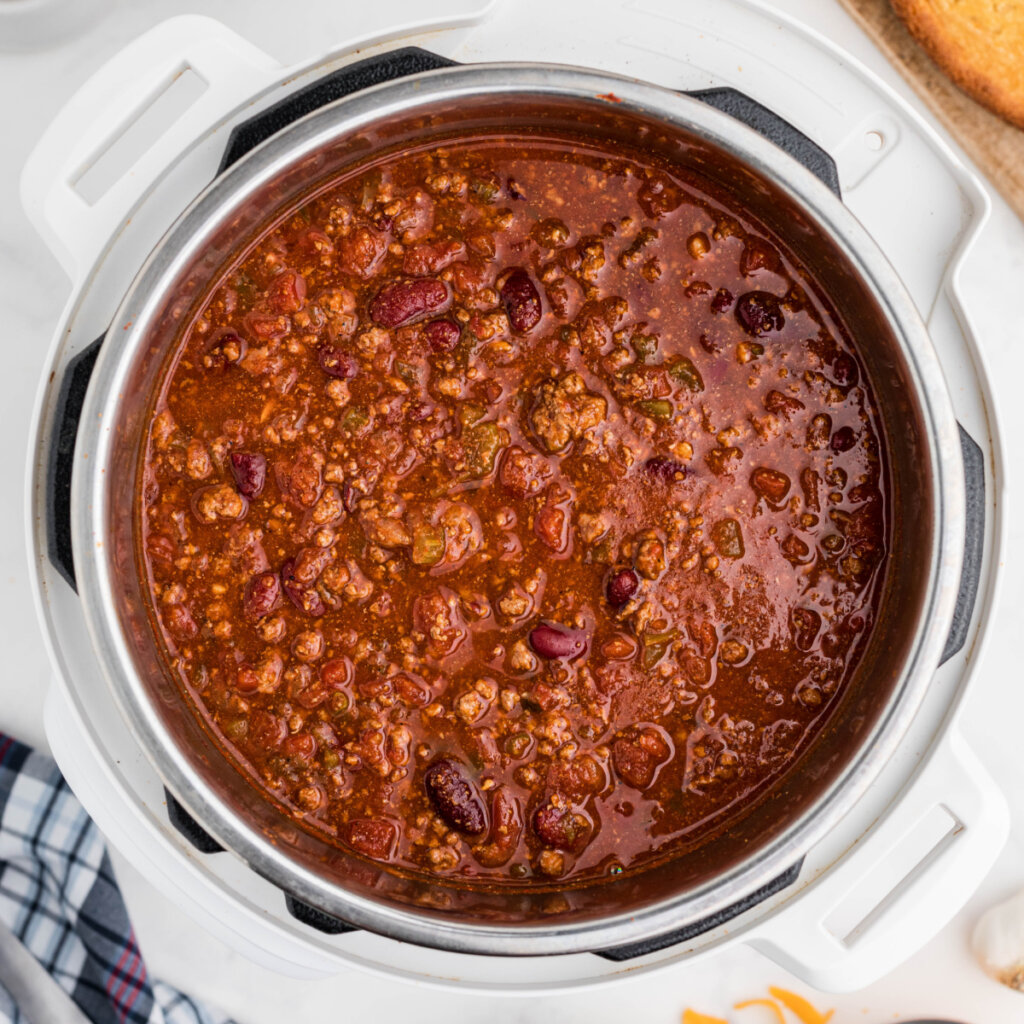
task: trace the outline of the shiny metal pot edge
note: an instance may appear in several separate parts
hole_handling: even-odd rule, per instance
[[[915,713],[940,658],[955,606],[963,552],[964,498],[958,431],[943,375],[921,319],[898,276],[851,213],[821,182],[779,149],[732,118],[688,97],[631,79],[569,67],[495,63],[434,71],[368,89],[313,113],[263,144],[213,183],[177,221],[143,267],[113,322],[130,326],[101,349],[83,410],[72,491],[72,522],[80,594],[96,653],[122,714],[168,786],[209,832],[266,878],[309,903],[348,922],[403,941],[465,953],[531,955],[593,951],[666,934],[684,923],[714,914],[769,882],[797,861],[848,812],[892,754]],[[590,100],[613,91],[625,108],[640,111],[706,139],[772,182],[810,214],[867,283],[894,330],[916,386],[934,465],[934,522],[925,606],[894,694],[858,754],[812,808],[764,851],[694,890],[653,904],[636,913],[584,921],[558,921],[512,927],[429,918],[408,907],[384,906],[327,884],[237,817],[180,754],[137,677],[119,625],[110,574],[102,548],[108,511],[105,472],[127,364],[142,341],[163,289],[203,245],[217,219],[302,156],[312,154],[338,136],[430,102],[505,93]]]

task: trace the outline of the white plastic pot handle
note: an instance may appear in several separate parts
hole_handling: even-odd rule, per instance
[[[827,872],[827,886],[814,884],[779,915],[748,939],[749,944],[812,986],[829,991],[852,991],[885,975],[929,941],[965,904],[998,855],[1009,833],[1009,812],[1002,791],[953,727],[893,812],[861,840],[859,847]],[[858,905],[854,919],[840,911],[848,897],[871,885],[881,866],[905,859],[907,849],[917,850],[894,889],[873,894],[867,907]],[[948,828],[937,841],[920,850],[921,832],[948,820]]]
[[[74,281],[94,263],[112,234],[153,183],[157,176],[227,111],[253,95],[281,67],[276,61],[214,19],[188,14],[165,21],[132,42],[101,67],[62,108],[33,149],[21,176],[22,201],[30,218]],[[167,126],[161,137],[97,200],[90,204],[75,190],[74,183],[184,71],[190,69],[204,81],[205,89],[188,110]]]

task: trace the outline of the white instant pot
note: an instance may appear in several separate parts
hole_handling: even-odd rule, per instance
[[[918,948],[957,911],[992,864],[1008,833],[1004,796],[960,735],[958,711],[966,689],[987,684],[975,675],[1004,557],[1004,464],[983,357],[958,296],[958,272],[988,212],[987,197],[978,183],[936,136],[878,82],[823,40],[753,3],[635,0],[614,30],[597,22],[586,3],[481,3],[468,3],[458,22],[409,24],[387,39],[341,40],[322,61],[286,69],[211,19],[187,15],[164,23],[131,44],[83,86],[44,133],[25,169],[22,192],[29,215],[73,279],[72,293],[58,328],[41,385],[29,458],[29,544],[38,607],[56,674],[47,703],[47,738],[69,782],[112,843],[145,874],[219,936],[247,956],[299,976],[327,974],[345,963],[404,977],[495,991],[533,991],[596,983],[707,956],[729,943],[748,943],[819,988],[846,989],[866,984]],[[430,55],[469,64],[514,59],[587,65],[686,91],[736,88],[788,123],[830,158],[844,202],[873,236],[902,278],[930,330],[962,429],[970,525],[960,607],[947,653],[906,736],[870,791],[798,865],[738,912],[688,929],[660,948],[635,948],[627,959],[590,954],[500,959],[432,950],[349,929],[288,897],[218,845],[170,799],[145,753],[128,730],[97,663],[76,590],[66,516],[75,427],[96,348],[140,264],[172,221],[231,156],[348,88],[430,59]],[[187,71],[205,86],[186,111],[170,119],[109,189],[83,199],[81,186],[90,167]]]

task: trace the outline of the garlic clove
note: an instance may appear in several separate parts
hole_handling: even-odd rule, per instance
[[[1024,889],[1010,898],[993,906],[982,915],[975,928],[972,939],[973,952],[981,965],[991,977],[1014,990],[1024,993]]]

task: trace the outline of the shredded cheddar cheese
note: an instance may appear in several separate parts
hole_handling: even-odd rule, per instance
[[[684,1024],[728,1024],[728,1021],[721,1018],[708,1016],[689,1009],[685,1009],[682,1020]]]
[[[742,1010],[749,1007],[760,1006],[769,1008],[774,1014],[780,1024],[787,1024],[782,1010],[778,1004],[772,1000],[768,999],[752,999],[735,1004],[735,1010]]]
[[[814,1007],[804,998],[788,990],[776,987],[769,987],[769,993],[795,1015],[802,1024],[827,1024],[834,1014],[833,1009],[823,1014]]]
[[[805,998],[789,990],[777,987],[769,987],[770,998],[757,998],[736,1003],[733,1008],[738,1011],[754,1007],[764,1007],[771,1011],[779,1024],[788,1024],[784,1009],[789,1011],[797,1020],[799,1024],[828,1024],[834,1014],[834,1009],[823,1013],[818,1010]],[[730,1024],[726,1019],[709,1016],[688,1008],[683,1013],[682,1024]]]

